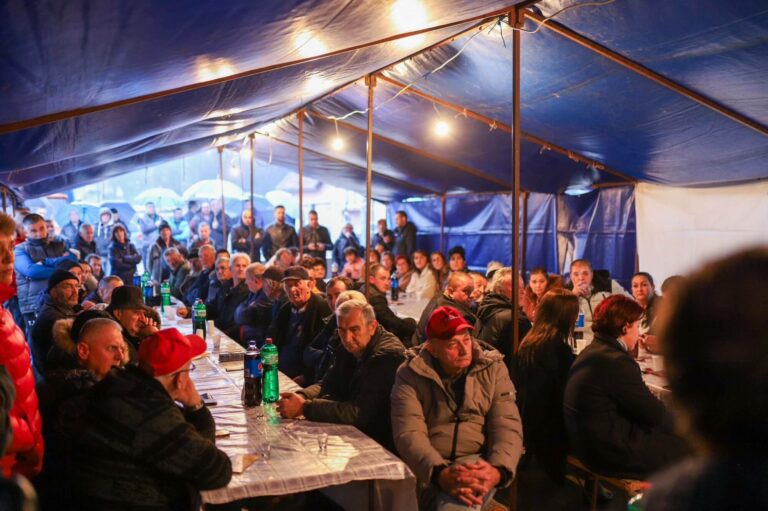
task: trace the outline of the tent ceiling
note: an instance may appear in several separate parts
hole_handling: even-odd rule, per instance
[[[387,78],[409,84],[454,57],[446,67],[413,84],[416,94],[404,93],[375,110],[374,195],[384,200],[431,193],[504,190],[510,174],[510,111],[511,30],[507,24],[466,32],[482,17],[515,5],[515,1],[419,0],[348,2],[273,1],[257,2],[112,2],[68,2],[60,6],[11,2],[0,8],[5,20],[0,33],[0,181],[27,198],[77,186],[236,140],[314,100],[306,125],[306,174],[361,191],[365,175],[365,115],[352,116],[337,126],[348,145],[337,153],[327,146],[337,127],[323,116],[339,116],[365,107],[366,91],[356,84],[322,100],[327,93],[460,33],[455,41],[431,48],[386,71]],[[546,28],[522,36],[522,188],[553,193],[574,186],[613,184],[631,179],[680,185],[702,185],[768,178],[768,137],[562,37]],[[728,4],[714,0],[681,1],[617,1],[607,6],[572,9],[557,17],[557,22],[760,124],[768,124],[768,103],[764,85],[768,80],[768,9],[758,0]],[[42,116],[161,94],[187,87],[199,88],[11,132],[9,126]],[[272,165],[295,171],[297,134],[295,116],[274,133]],[[439,141],[428,133],[437,116],[452,123],[451,137]],[[576,2],[569,0],[549,0],[535,5],[546,16]],[[375,93],[379,106],[399,89],[381,79]],[[446,101],[478,115],[461,116],[428,96]],[[386,39],[434,27],[444,27],[399,41]],[[214,83],[220,75],[245,74],[224,83]],[[564,152],[542,150],[542,145]]]

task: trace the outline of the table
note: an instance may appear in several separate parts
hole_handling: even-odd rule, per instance
[[[643,381],[649,389],[655,396],[664,401],[671,395],[666,377],[662,374],[646,372],[647,369],[652,369],[650,355],[641,355],[636,360],[642,372]]]
[[[390,309],[401,318],[412,318],[418,322],[420,319],[423,312],[430,300],[429,298],[417,298],[417,296],[401,294],[400,298],[395,302],[388,299]]]
[[[203,502],[217,504],[253,497],[283,495],[319,489],[346,509],[417,510],[415,477],[405,464],[353,426],[280,419],[273,404],[247,409],[242,408],[240,392],[243,377],[242,360],[219,364],[217,353],[209,353],[194,361],[196,369],[190,373],[199,392],[208,392],[218,403],[210,408],[218,430],[227,430],[230,435],[217,438],[216,445],[228,455],[236,466],[246,454],[264,453],[264,444],[270,444],[270,459],[257,461],[241,473],[235,474],[227,487],[202,493]],[[221,334],[220,349],[222,353],[243,352],[243,348],[215,328],[209,338]],[[301,388],[281,372],[279,377],[281,391],[295,391]],[[164,326],[174,326],[186,334],[191,333],[191,320],[168,322]],[[327,454],[319,454],[318,437],[323,433],[328,435]]]

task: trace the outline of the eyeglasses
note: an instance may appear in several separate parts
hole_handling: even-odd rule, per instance
[[[175,373],[173,374],[179,374],[185,372],[190,372],[195,370],[196,368],[196,366],[192,361],[187,369],[183,369],[178,371]]]

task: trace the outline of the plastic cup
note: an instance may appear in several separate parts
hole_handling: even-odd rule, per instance
[[[654,372],[659,372],[664,370],[664,360],[663,356],[657,355],[651,355],[651,367]]]
[[[318,454],[323,455],[327,455],[328,435],[327,433],[320,433],[317,438],[318,444]]]

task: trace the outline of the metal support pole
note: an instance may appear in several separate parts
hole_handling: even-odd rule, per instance
[[[445,254],[445,238],[444,234],[446,211],[446,194],[444,193],[441,197],[441,213],[440,236],[440,252]]]
[[[513,353],[517,352],[519,345],[519,323],[517,319],[517,312],[520,306],[519,299],[519,280],[516,274],[520,270],[519,261],[519,234],[520,161],[521,138],[520,119],[520,53],[521,33],[516,29],[513,33],[512,50],[512,96],[513,101],[512,120],[512,188],[513,192],[512,217],[512,267],[513,271],[512,288],[513,313],[512,320],[512,340]],[[516,9],[509,14],[513,17],[514,27],[522,28],[524,21],[522,10]]]
[[[249,134],[250,158],[250,207],[252,222],[252,226],[255,234],[256,222],[254,200],[254,186],[255,164],[255,134]],[[255,239],[251,239],[251,252],[250,256],[254,258],[253,247],[256,241]],[[256,258],[259,257],[257,251]]]
[[[304,174],[303,153],[303,123],[305,111],[301,109],[298,113],[299,141],[298,153],[299,171],[299,254],[303,254],[304,241],[303,236],[303,178]]]
[[[227,245],[227,238],[226,211],[225,206],[224,183],[223,154],[223,146],[218,146],[219,158],[220,175],[221,191],[221,198],[222,228],[224,244],[225,248]]]
[[[528,201],[530,193],[527,191],[522,192],[523,199],[522,226],[521,243],[522,241],[521,256],[521,271],[525,273],[526,267],[527,240],[528,222]]]
[[[364,276],[366,299],[370,294],[370,265],[369,265],[371,246],[371,217],[372,195],[372,183],[373,119],[374,95],[374,90],[376,83],[376,76],[372,74],[366,77],[366,83],[368,86],[368,107],[367,144],[366,148],[367,158],[367,176],[366,199],[366,249],[365,253]]]

